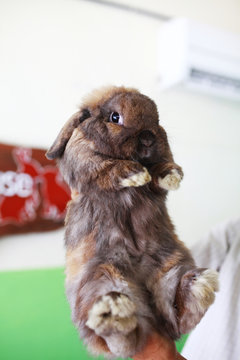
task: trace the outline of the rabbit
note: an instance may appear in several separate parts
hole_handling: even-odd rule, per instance
[[[66,124],[47,153],[48,159],[57,159],[58,165],[63,176],[75,195],[69,203],[66,218],[65,244],[66,248],[66,293],[71,309],[73,321],[90,352],[96,355],[103,354],[106,358],[131,357],[142,349],[150,333],[155,331],[164,336],[175,340],[195,327],[214,300],[218,285],[218,276],[215,271],[203,268],[197,268],[189,251],[178,238],[166,208],[167,191],[177,189],[183,177],[183,170],[174,162],[165,130],[159,124],[158,111],[155,102],[135,89],[115,86],[94,90],[83,102],[79,111],[74,114]]]

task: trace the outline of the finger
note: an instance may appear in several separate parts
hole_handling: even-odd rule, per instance
[[[155,333],[148,337],[149,338],[146,345],[142,351],[134,356],[133,360],[174,360],[178,359],[175,344],[172,340],[164,338],[159,335]],[[180,357],[179,360],[181,359]]]

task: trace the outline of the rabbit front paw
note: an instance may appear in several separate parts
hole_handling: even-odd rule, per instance
[[[120,183],[122,187],[137,187],[142,186],[150,182],[151,180],[151,176],[146,168],[145,167],[142,169],[144,170],[129,176],[128,178],[122,179]]]
[[[158,185],[162,188],[166,190],[177,190],[179,187],[183,176],[179,172],[177,169],[172,169],[169,175],[168,173],[164,178],[159,177],[158,180]]]

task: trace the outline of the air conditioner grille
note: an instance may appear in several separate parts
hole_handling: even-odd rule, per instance
[[[200,69],[194,68],[190,68],[189,75],[190,79],[196,83],[209,85],[213,87],[216,87],[224,89],[228,89],[235,92],[240,93],[240,79],[236,78],[233,78],[215,73],[205,71]]]

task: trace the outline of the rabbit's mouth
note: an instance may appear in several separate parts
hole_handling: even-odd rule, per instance
[[[149,159],[151,158],[153,154],[152,153],[152,149],[148,147],[142,146],[140,150],[138,150],[138,158],[139,156],[140,160]]]
[[[150,166],[156,163],[157,162],[158,154],[157,156],[156,146],[152,145],[154,146],[149,147],[143,146],[139,146],[134,157],[134,160],[139,162],[144,166]]]
[[[148,130],[144,130],[139,134],[138,138],[138,142],[136,154],[137,161],[138,161],[144,165],[154,163],[155,158],[156,154],[156,138],[154,134],[150,131]]]

